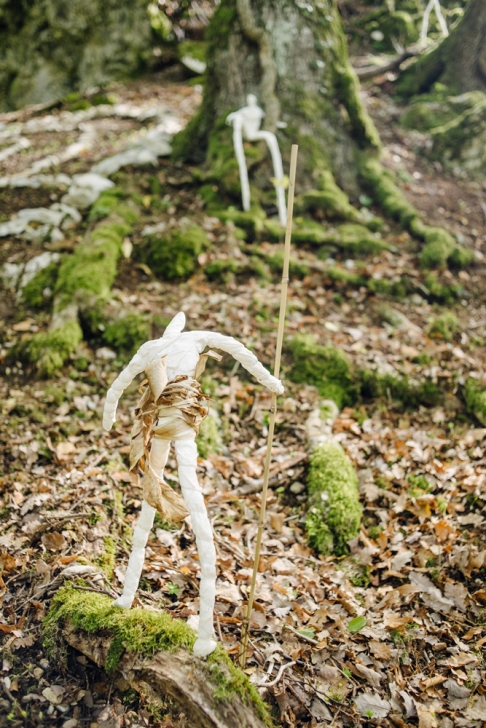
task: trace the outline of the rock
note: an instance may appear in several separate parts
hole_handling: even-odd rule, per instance
[[[41,254],[30,259],[24,267],[22,277],[20,283],[20,289],[26,286],[34,277],[39,271],[44,269],[52,263],[58,261],[60,257],[59,253],[45,251]]]
[[[114,183],[98,173],[92,171],[86,174],[74,175],[71,186],[66,195],[64,195],[61,201],[64,204],[79,209],[83,209],[92,205],[98,198],[102,191],[114,187]]]

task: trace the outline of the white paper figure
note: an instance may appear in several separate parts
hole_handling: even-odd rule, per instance
[[[449,33],[446,22],[443,16],[439,0],[429,0],[424,12],[420,35],[420,41],[422,45],[426,43],[427,37],[430,13],[431,13],[432,9],[435,9],[436,14],[443,37],[448,37]]]
[[[180,518],[189,513],[196,538],[201,570],[199,627],[197,640],[194,647],[195,655],[206,656],[215,649],[213,622],[216,576],[216,557],[212,531],[196,472],[197,460],[196,434],[200,422],[208,411],[197,378],[203,370],[207,356],[220,357],[212,352],[202,353],[209,346],[229,353],[262,384],[272,391],[281,394],[284,389],[280,381],[273,377],[250,351],[234,338],[210,331],[195,331],[182,333],[185,323],[185,316],[181,311],[172,319],[162,338],[144,343],[109,389],[104,408],[103,425],[108,431],[115,420],[118,401],[123,392],[138,374],[146,372],[149,384],[135,413],[137,418],[132,433],[131,462],[141,464],[144,470],[144,497],[140,516],[134,532],[132,550],[129,561],[122,595],[115,603],[128,609],[131,605],[140,580],[148,537],[157,510],[163,513],[167,511]],[[184,501],[163,480],[163,471],[167,461],[171,441],[174,442],[180,485]]]
[[[238,162],[242,195],[242,206],[245,211],[250,210],[250,189],[243,143],[243,137],[249,141],[265,140],[268,145],[272,159],[275,179],[278,213],[281,224],[286,225],[287,215],[285,193],[283,183],[284,177],[282,159],[276,136],[272,132],[259,130],[265,113],[257,104],[257,97],[251,94],[246,97],[248,105],[229,115],[226,120],[228,124],[233,126],[233,140],[236,158]]]

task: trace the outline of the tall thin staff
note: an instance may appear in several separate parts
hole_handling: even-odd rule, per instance
[[[277,409],[277,394],[272,394],[267,446],[264,470],[264,478],[262,492],[262,503],[259,518],[252,578],[249,597],[245,614],[242,625],[241,641],[239,657],[240,664],[243,669],[246,665],[246,658],[249,636],[251,615],[252,613],[261,546],[266,514],[266,505],[272,449]],[[284,332],[289,276],[289,266],[295,183],[298,145],[292,145],[291,152],[288,194],[288,209],[285,238],[283,271],[281,283],[281,295],[274,370],[274,375],[278,380],[279,376]]]

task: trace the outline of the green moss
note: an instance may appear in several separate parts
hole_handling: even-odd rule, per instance
[[[222,443],[216,420],[210,413],[202,422],[200,427],[198,436],[196,440],[199,456],[202,458],[207,458],[209,454],[221,452]]]
[[[117,351],[123,351],[129,353],[136,351],[140,346],[150,338],[150,326],[146,317],[140,314],[131,313],[108,325],[103,333],[103,339],[105,343],[112,347]]]
[[[147,237],[145,248],[141,251],[143,259],[157,276],[165,280],[179,279],[187,279],[196,269],[198,265],[198,257],[209,245],[209,241],[203,229],[197,225],[193,224],[185,228],[174,229],[164,234]]]
[[[321,211],[328,219],[340,219],[359,222],[361,219],[360,213],[350,204],[348,197],[345,192],[338,187],[334,179],[332,172],[328,170],[323,170],[319,176],[318,189],[307,191],[296,197],[295,202],[295,208],[297,212],[312,212]]]
[[[180,59],[184,56],[189,56],[202,62],[206,62],[207,48],[207,44],[203,41],[189,40],[185,40],[178,44],[177,50],[179,59]]]
[[[217,259],[207,264],[204,268],[204,272],[208,280],[226,283],[232,279],[234,275],[242,271],[245,265],[240,261],[233,258],[228,259]]]
[[[348,250],[358,256],[362,256],[370,254],[372,255],[389,248],[389,246],[379,239],[374,236],[364,225],[348,223],[348,224],[339,225],[337,229],[338,234],[337,245],[345,250]]]
[[[297,335],[289,343],[289,349],[292,355],[293,365],[289,375],[294,382],[315,385],[318,389],[321,396],[335,401],[339,408],[353,401],[354,395],[350,363],[344,353],[332,345],[322,346],[311,335]]]
[[[121,200],[125,197],[125,193],[119,188],[116,187],[103,191],[99,197],[91,207],[88,217],[88,221],[93,222],[109,216],[115,209],[119,205]]]
[[[111,536],[106,536],[104,539],[104,544],[105,550],[98,562],[101,568],[109,579],[113,576],[116,560],[116,552],[117,552],[115,539]]]
[[[456,245],[453,250],[448,259],[449,266],[452,268],[461,269],[467,268],[474,260],[474,252],[459,245]]]
[[[407,408],[415,408],[419,405],[429,406],[435,406],[440,403],[443,397],[442,392],[436,384],[429,380],[424,380],[420,382],[410,382],[408,377],[397,374],[385,374],[372,370],[360,370],[357,375],[359,386],[359,392],[364,399],[377,398],[399,400]]]
[[[14,354],[17,358],[34,367],[39,375],[50,378],[57,374],[69,357],[73,355],[83,338],[81,327],[76,321],[70,321],[59,328],[45,333],[39,333],[21,342],[14,350]]]
[[[22,289],[22,300],[29,306],[33,308],[39,308],[43,307],[50,296],[45,296],[44,291],[51,290],[51,297],[56,284],[59,267],[59,263],[52,263],[41,270],[39,270],[36,274]]]
[[[418,214],[415,208],[406,201],[400,189],[395,185],[392,175],[386,171],[376,157],[365,156],[361,159],[359,169],[360,176],[364,183],[370,190],[376,200],[387,215],[401,223],[408,228],[412,220],[416,218]]]
[[[429,334],[433,336],[438,336],[449,342],[453,340],[454,336],[458,333],[460,329],[458,320],[456,316],[453,312],[447,311],[436,318],[429,327]]]
[[[131,230],[130,226],[121,220],[116,212],[104,223],[99,225],[88,235],[87,239],[76,247],[72,255],[65,256],[61,264],[55,290],[58,308],[62,309],[74,301],[92,303],[98,297],[107,299],[117,274],[117,264],[120,256],[123,239]]]
[[[231,221],[237,226],[245,231],[248,235],[250,239],[254,239],[263,231],[266,218],[263,208],[255,206],[247,212],[238,210],[231,206],[227,209],[223,210],[217,210],[211,213],[223,222]]]
[[[484,426],[486,426],[486,390],[483,389],[478,381],[473,378],[469,378],[466,383],[465,392],[465,399],[468,412],[472,415]]]
[[[456,245],[454,238],[448,232],[442,228],[434,227],[427,227],[424,232],[425,245],[419,257],[419,261],[422,268],[430,269],[445,268],[448,260]]]
[[[335,443],[326,443],[316,448],[310,458],[310,465],[307,481],[309,496],[306,524],[309,540],[312,546],[323,554],[334,553],[339,555],[347,552],[347,542],[356,537],[359,532],[362,510],[359,500],[357,473],[341,446]]]
[[[64,587],[55,596],[43,625],[44,646],[51,651],[58,649],[60,638],[60,629],[64,623],[70,623],[76,629],[92,634],[101,633],[112,638],[106,661],[106,669],[110,671],[115,669],[123,653],[152,656],[157,651],[171,652],[180,648],[192,650],[196,636],[184,621],[172,618],[167,612],[145,610],[141,608],[127,610],[113,605],[113,601],[109,596],[77,590],[71,587]],[[238,694],[246,705],[253,705],[262,721],[271,728],[272,724],[267,707],[244,673],[234,665],[219,645],[202,667],[207,673],[208,681],[216,685],[216,697],[222,700]]]
[[[430,272],[424,277],[424,284],[430,295],[430,299],[435,302],[445,305],[451,304],[458,298],[462,291],[462,287],[457,284],[445,284],[441,283],[437,274]]]
[[[289,271],[291,278],[302,278],[308,275],[310,271],[309,265],[291,256],[289,262]],[[284,258],[284,254],[283,251],[278,251],[274,254],[265,256],[265,259],[270,268],[274,273],[282,275]]]
[[[366,278],[359,274],[348,270],[346,268],[342,268],[335,266],[331,266],[326,271],[327,277],[336,282],[343,282],[354,287],[366,286],[367,282]]]

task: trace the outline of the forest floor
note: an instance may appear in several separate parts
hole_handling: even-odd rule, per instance
[[[407,408],[389,396],[342,410],[334,424],[334,433],[357,468],[364,510],[362,528],[347,557],[321,557],[307,546],[304,522],[307,457],[305,419],[320,399],[315,387],[292,384],[283,372],[286,391],[278,413],[262,559],[251,632],[251,654],[246,671],[253,682],[274,682],[282,665],[292,662],[272,687],[262,691],[283,726],[367,725],[435,727],[483,726],[486,713],[486,457],[486,429],[469,419],[460,396],[468,376],[482,376],[486,345],[486,296],[483,255],[486,250],[486,213],[482,198],[485,186],[449,174],[424,160],[422,137],[402,131],[396,122],[397,110],[384,91],[373,85],[366,102],[383,138],[385,165],[396,169],[406,195],[428,219],[460,234],[463,244],[476,250],[476,261],[466,272],[441,274],[441,284],[456,284],[455,297],[443,305],[432,302],[417,263],[418,244],[390,223],[383,236],[392,249],[360,261],[335,253],[336,265],[380,279],[413,281],[415,292],[399,300],[331,280],[315,263],[317,250],[303,246],[293,256],[311,264],[309,274],[290,282],[287,336],[303,331],[340,347],[356,365],[438,382],[445,394],[434,406]],[[71,651],[64,665],[43,649],[41,627],[51,599],[76,563],[89,588],[121,593],[133,525],[140,510],[140,490],[128,473],[129,434],[137,393],[133,386],[121,401],[116,430],[103,432],[100,419],[106,390],[123,365],[116,352],[96,343],[83,351],[89,365],[80,371],[73,361],[55,381],[37,381],[19,365],[1,365],[0,578],[2,662],[0,669],[0,726],[112,727],[188,726],[185,715],[161,712]],[[203,271],[208,261],[230,257],[248,260],[253,252],[236,240],[231,227],[206,214],[188,171],[163,159],[149,174],[159,179],[165,206],[158,205],[145,171],[129,169],[119,174],[138,189],[147,202],[132,241],[136,246],[143,225],[191,216],[203,225],[214,245],[199,261],[200,267],[188,281],[176,284],[155,279],[148,268],[124,259],[113,292],[114,305],[168,319],[181,309],[187,313],[189,329],[212,329],[233,335],[251,347],[267,367],[272,367],[279,299],[278,274],[266,281],[246,274],[221,283],[210,282]],[[266,443],[269,397],[246,373],[226,360],[208,368],[213,382],[212,405],[220,412],[223,450],[199,461],[199,473],[215,534],[218,555],[217,634],[225,649],[236,659],[242,613],[250,579]],[[160,521],[150,539],[138,602],[148,609],[162,608],[186,620],[197,614],[199,565],[193,535],[186,524],[177,530]],[[199,101],[199,90],[165,76],[113,88],[120,101],[130,105],[165,105],[183,125]],[[81,157],[57,165],[56,173],[82,173],[151,122],[112,118],[93,120],[98,142]],[[4,290],[0,304],[2,359],[21,336],[47,328],[49,312],[31,311],[17,301],[14,290]],[[0,163],[4,176],[74,142],[76,136],[46,131],[28,136],[30,147]],[[48,204],[57,198],[51,190],[0,189],[0,213],[5,221],[22,208]],[[47,247],[12,237],[1,240],[0,265],[30,258]],[[429,332],[432,319],[453,309],[459,322],[450,341]],[[82,221],[59,246],[60,252],[71,250],[88,223]],[[6,125],[27,121],[29,111],[0,118]],[[169,459],[167,479],[176,483],[175,460]],[[281,251],[282,245],[262,242],[259,251]],[[38,118],[67,110],[30,113]],[[154,323],[153,336],[163,331]]]

